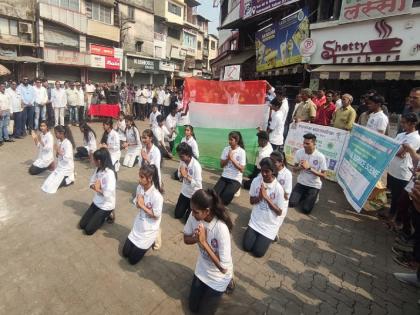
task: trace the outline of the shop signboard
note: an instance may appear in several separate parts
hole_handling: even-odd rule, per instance
[[[228,65],[230,66],[225,66],[223,78],[223,81],[238,81],[240,78],[240,74],[241,66],[239,65]]]
[[[121,64],[121,60],[119,58],[111,57],[105,57],[105,69],[116,70],[120,70]]]
[[[395,15],[400,15],[410,13],[413,4],[413,0],[342,0],[341,12],[339,22],[342,23],[356,22],[358,21],[370,19],[377,19],[384,18]]]
[[[61,50],[50,48],[44,48],[44,61],[48,63],[52,63],[70,65],[85,66],[89,66],[90,62],[89,55],[82,53],[73,51]]]
[[[242,13],[243,18],[249,18],[269,11],[281,6],[291,4],[300,0],[244,0],[244,2],[243,15]]]
[[[95,68],[99,68],[104,69],[105,67],[105,57],[103,56],[94,55],[90,55],[91,62],[90,66]]]
[[[316,48],[315,52],[311,57],[311,64],[351,64],[388,63],[404,61],[415,61],[420,60],[420,52],[417,48],[420,42],[418,35],[420,31],[420,24],[415,22],[412,16],[399,16],[381,20],[366,21],[357,23],[339,25],[336,27],[312,30],[311,37],[316,43]]]
[[[90,54],[98,55],[103,56],[114,57],[114,49],[113,47],[109,47],[92,44],[90,44]]]
[[[309,37],[309,26],[308,11],[306,7],[284,18],[279,21],[275,21],[270,25],[258,31],[255,36],[256,41],[256,63],[257,71],[260,72],[275,68],[301,63],[302,59],[300,48],[302,41]]]
[[[128,59],[127,57],[127,64],[129,68],[133,68],[137,70],[135,71],[142,72],[152,72],[159,69],[159,62],[156,60],[140,58],[133,57],[129,57]]]
[[[175,70],[175,65],[172,63],[161,61],[159,63],[159,70],[170,72],[174,72]]]

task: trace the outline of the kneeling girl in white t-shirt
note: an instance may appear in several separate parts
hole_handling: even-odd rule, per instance
[[[226,209],[222,204],[220,199],[214,190],[207,190],[199,189],[191,196],[191,213],[184,228],[184,243],[188,245],[198,244],[199,255],[195,270],[189,298],[189,307],[191,312],[198,312],[201,306],[208,306],[210,303],[203,298],[207,292],[207,297],[220,298],[226,290],[231,282],[233,277],[233,265],[231,253],[231,241],[230,232],[233,226],[231,219]]]
[[[32,137],[34,142],[38,149],[38,154],[37,158],[33,163],[29,169],[29,175],[37,175],[50,168],[52,171],[54,168],[54,141],[53,136],[49,130],[47,123],[45,121],[41,121],[40,126],[41,133],[37,134],[32,130]]]
[[[140,168],[139,175],[139,184],[137,188],[136,195],[133,202],[139,211],[134,221],[132,229],[124,245],[122,253],[131,265],[137,264],[143,257],[148,250],[152,247],[159,235],[160,226],[163,204],[163,198],[160,191],[160,183],[158,173],[157,165],[149,164],[151,165],[144,165]]]
[[[267,251],[269,246],[277,235],[278,231],[284,220],[283,209],[285,205],[284,198],[284,190],[276,178],[277,174],[277,170],[273,162],[270,158],[265,158],[260,162],[261,170],[261,176],[256,177],[251,184],[250,193],[250,202],[253,207],[249,223],[243,239],[243,247],[245,251],[252,252],[255,257],[263,257]]]

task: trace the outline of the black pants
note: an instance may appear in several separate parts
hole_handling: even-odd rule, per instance
[[[50,128],[54,127],[55,123],[55,117],[54,110],[51,103],[50,102],[46,104],[46,105],[47,123]]]
[[[191,312],[197,313],[200,309],[200,305],[205,295],[209,298],[206,304],[206,308],[212,307],[213,308],[217,308],[217,306],[220,301],[223,292],[217,291],[211,288],[194,275],[191,287],[189,298],[189,308]]]
[[[165,148],[159,143],[157,146],[161,153],[161,156],[167,159],[170,159],[170,157],[168,153],[167,148]]]
[[[392,217],[396,214],[398,203],[398,201],[404,189],[407,185],[409,181],[402,180],[394,177],[388,174],[387,177],[387,186],[391,193],[391,203],[389,212]]]
[[[48,167],[46,168],[40,168],[36,166],[32,165],[31,165],[29,169],[29,174],[32,175],[37,175],[43,172],[48,169]]]
[[[243,188],[249,190],[253,180],[255,178],[260,174],[260,169],[259,169],[256,167],[255,167],[253,172],[250,176],[249,174],[249,179],[244,181],[243,184]]]
[[[412,223],[415,231],[413,237],[414,235],[414,247],[413,252],[415,261],[420,263],[420,214],[413,206],[412,211]]]
[[[214,189],[221,199],[224,205],[229,205],[233,199],[236,192],[240,189],[241,185],[241,183],[237,181],[230,179],[225,178],[221,176],[214,187]]]
[[[257,257],[262,257],[264,256],[273,240],[270,239],[257,232],[250,227],[248,225],[248,227],[244,235],[243,242],[243,246],[244,250],[248,252],[252,252],[253,255]]]
[[[80,159],[89,157],[89,155],[88,150],[84,147],[77,147],[76,150],[77,151],[74,157]]]
[[[188,219],[189,216],[191,211],[190,208],[190,198],[189,198],[185,196],[181,193],[179,196],[175,209],[175,213],[174,215],[176,219],[184,218]]]
[[[145,110],[145,114],[147,119],[148,119],[151,113],[152,107],[152,103],[146,103]]]
[[[84,230],[87,235],[91,235],[95,233],[103,224],[108,216],[110,215],[111,211],[106,211],[99,208],[93,203],[92,203],[81,219],[79,224],[80,228]]]
[[[171,154],[173,152],[175,140],[171,141],[169,141],[169,146]]]
[[[133,117],[137,119],[141,119],[140,112],[140,104],[136,102],[134,102],[133,105]]]
[[[133,265],[137,264],[144,256],[148,249],[143,249],[139,248],[135,245],[127,238],[124,245],[122,252],[123,256],[128,259],[129,263]]]
[[[276,151],[283,152],[284,146],[285,145],[277,145],[270,143],[273,149],[273,151]]]
[[[306,214],[311,213],[316,202],[319,191],[319,189],[303,185],[297,183],[293,189],[289,201],[289,207],[295,208],[302,202],[302,212]]]

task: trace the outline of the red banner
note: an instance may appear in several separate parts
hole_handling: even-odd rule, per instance
[[[184,103],[189,101],[205,103],[226,104],[233,104],[252,105],[265,104],[265,100],[267,84],[266,81],[240,81],[232,82],[222,81],[204,80],[193,78],[186,78],[184,82],[185,87],[183,99]]]
[[[105,56],[114,57],[114,51],[113,47],[109,47],[92,44],[90,44],[90,52],[91,54]]]
[[[105,57],[105,69],[118,70],[120,70],[120,62],[121,62],[119,58],[109,57]]]

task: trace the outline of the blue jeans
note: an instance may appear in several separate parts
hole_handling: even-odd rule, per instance
[[[9,140],[8,127],[10,120],[10,113],[8,112],[4,112],[6,113],[1,114],[0,119],[0,142],[3,142],[3,138],[5,140]]]
[[[38,130],[39,127],[40,117],[42,121],[46,120],[46,105],[42,105],[35,103],[35,114],[34,129],[37,130]]]
[[[74,106],[69,106],[69,123],[78,123],[78,107]]]
[[[25,133],[24,126],[25,123],[23,119],[24,118],[24,114],[22,110],[21,112],[17,112],[13,113],[14,125],[14,136],[20,136],[18,137],[24,136]]]
[[[23,117],[24,124],[28,130],[33,130],[34,128],[34,106],[30,106],[25,106],[23,112],[23,113],[24,119]]]

